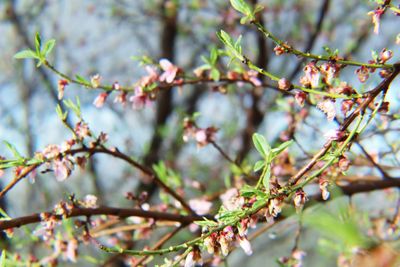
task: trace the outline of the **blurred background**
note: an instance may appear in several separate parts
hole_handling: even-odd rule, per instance
[[[185,75],[192,76],[195,68],[203,64],[201,55],[208,57],[211,49],[222,46],[215,33],[222,29],[237,37],[243,34],[243,50],[260,67],[298,83],[305,62],[293,56],[275,56],[274,45],[259,34],[254,27],[239,24],[240,16],[226,0],[153,0],[147,1],[109,0],[24,0],[14,1],[0,0],[0,139],[12,143],[22,155],[31,156],[50,144],[60,144],[72,136],[56,115],[58,76],[44,67],[36,68],[33,60],[17,60],[12,57],[16,52],[33,46],[35,33],[39,31],[43,39],[54,38],[57,42],[49,60],[58,70],[71,76],[80,75],[89,79],[99,73],[104,84],[118,83],[130,87],[146,73],[138,58],[145,56],[157,63],[159,59],[166,58],[184,70]],[[230,166],[212,146],[197,148],[195,142],[183,143],[182,138],[182,122],[186,116],[198,112],[197,124],[201,127],[215,126],[219,129],[216,142],[233,158],[251,165],[258,157],[251,144],[251,134],[256,131],[264,135],[271,144],[280,144],[285,135],[290,135],[289,122],[297,119],[303,108],[310,115],[298,125],[293,136],[297,143],[290,148],[290,159],[295,167],[301,167],[325,142],[324,133],[337,127],[336,122],[327,122],[324,114],[313,106],[297,107],[293,99],[268,88],[256,88],[245,85],[232,84],[226,86],[227,93],[223,94],[208,84],[187,85],[162,92],[149,108],[137,110],[129,102],[124,106],[113,102],[115,95],[110,96],[103,108],[96,108],[92,103],[101,91],[71,84],[66,87],[64,99],[81,99],[83,117],[95,133],[106,132],[109,137],[108,143],[149,166],[162,160],[180,176],[187,199],[220,194],[237,182]],[[367,13],[377,7],[373,1],[356,1],[334,0],[264,1],[250,0],[252,4],[260,4],[266,7],[261,13],[262,24],[282,39],[302,50],[324,53],[324,46],[339,50],[340,54],[365,62],[371,59],[371,51],[380,52],[383,48],[392,49],[397,59],[399,48],[395,41],[398,30],[398,18],[390,14],[382,18],[380,35],[373,34],[373,25]],[[12,218],[52,209],[56,203],[73,193],[80,198],[90,193],[98,196],[99,203],[119,207],[129,207],[130,203],[125,197],[127,192],[153,191],[151,203],[160,202],[157,190],[136,171],[125,163],[107,156],[95,155],[84,170],[76,169],[66,182],[57,182],[52,173],[37,173],[36,178],[23,180],[0,201],[3,208]],[[396,175],[399,165],[399,123],[379,116],[366,131],[348,155],[354,165],[349,171],[348,176],[379,179],[379,171],[368,163],[364,150],[378,159],[390,174]],[[289,255],[293,245],[293,236],[297,228],[297,219],[293,218],[275,226],[253,242],[254,256],[248,257],[238,249],[228,259],[229,266],[275,266],[277,258]],[[355,204],[360,213],[378,217],[385,213],[393,213],[396,205],[397,190],[354,196]],[[319,236],[313,229],[302,232],[300,248],[307,252],[304,266],[322,266],[317,263],[324,259],[324,266],[336,266],[335,254],[316,245]],[[87,245],[78,263],[60,262],[61,266],[100,266],[113,257]],[[361,84],[354,73],[355,68],[349,67],[342,72],[340,78],[355,87],[358,92],[365,92],[378,84],[382,78],[375,72],[366,83]],[[33,254],[40,257],[51,253],[36,241],[24,247],[22,242],[7,249],[26,255]],[[398,114],[399,102],[398,81],[395,81],[387,97],[390,101],[390,114]],[[11,169],[0,178],[0,188],[12,180]],[[5,145],[0,143],[0,156],[11,157]],[[27,238],[28,233],[16,229],[15,237],[22,239]],[[177,236],[171,243],[185,240],[190,232]],[[228,70],[227,62],[221,60],[219,67],[222,73]],[[218,210],[218,202],[213,203],[212,214]],[[244,68],[235,62],[230,68]],[[68,120],[77,122],[72,114]]]

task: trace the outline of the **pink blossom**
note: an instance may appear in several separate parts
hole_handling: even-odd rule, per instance
[[[161,69],[164,70],[159,79],[161,82],[172,83],[174,80],[178,72],[179,68],[171,63],[169,60],[165,59],[161,59],[159,62]]]
[[[64,94],[65,87],[70,83],[67,80],[63,79],[62,79],[58,81],[58,99],[61,100],[63,98]]]
[[[331,85],[332,85],[333,79],[337,77],[340,68],[339,65],[329,62],[327,63],[323,63],[320,67],[321,73],[324,75],[326,84]]]
[[[94,104],[96,108],[99,108],[103,106],[108,96],[108,93],[104,92],[100,94],[95,98],[94,102],[93,100],[93,106]]]
[[[135,90],[135,95],[131,96],[129,99],[132,103],[133,110],[134,109],[141,109],[145,107],[150,105],[151,101],[146,93],[144,93],[142,88],[140,87],[136,87]]]
[[[245,80],[247,80],[251,82],[254,86],[258,87],[262,86],[262,82],[257,78],[258,76],[258,72],[254,70],[249,70],[243,74]]]
[[[114,103],[120,103],[124,106],[125,106],[127,99],[127,94],[126,92],[122,92],[116,96],[114,100]]]
[[[238,239],[238,241],[240,246],[246,254],[247,255],[249,256],[252,255],[253,251],[252,252],[251,244],[246,237],[239,236]]]
[[[339,141],[343,140],[346,136],[345,132],[333,129],[328,131],[323,136],[329,140],[335,141]]]
[[[202,199],[192,199],[190,200],[189,201],[189,205],[191,209],[195,211],[198,215],[203,215],[208,214],[212,206],[212,202]]]
[[[194,257],[194,253],[192,250],[186,257],[184,265],[184,267],[194,267],[195,265]]]
[[[220,198],[224,207],[228,210],[235,210],[241,208],[243,208],[242,207],[244,203],[244,198],[239,195],[239,191],[235,188],[230,188],[224,193],[220,195]]]
[[[86,195],[83,202],[83,205],[88,208],[96,208],[97,206],[97,197],[93,195],[89,195],[91,194],[87,195]]]
[[[318,103],[317,106],[317,108],[324,112],[326,114],[328,121],[332,121],[335,118],[336,114],[336,108],[334,102],[331,100],[327,99],[323,101]]]
[[[121,88],[120,83],[119,85],[118,81],[115,81],[112,85],[112,89],[115,90],[120,90]]]
[[[53,170],[57,180],[59,181],[63,181],[67,178],[68,178],[71,173],[73,168],[73,164],[72,163],[69,159],[65,158],[61,158],[63,159],[55,159],[52,164]]]
[[[350,163],[349,159],[345,156],[341,156],[338,163],[340,170],[343,171],[343,172],[348,170],[350,165]]]
[[[159,75],[154,67],[150,66],[146,66],[145,68],[148,74],[148,75],[141,78],[139,82],[139,86],[143,88],[144,88],[150,85],[158,80],[159,76]]]
[[[90,136],[90,130],[87,123],[85,123],[81,121],[79,121],[75,126],[74,131],[78,138],[83,139],[86,137]]]
[[[327,200],[329,198],[330,194],[330,193],[327,188],[328,188],[329,184],[329,182],[328,181],[324,179],[320,179],[319,183],[320,191],[321,189],[322,198],[323,200]]]
[[[346,116],[346,115],[351,109],[354,104],[354,101],[350,99],[348,100],[343,100],[341,104],[341,109],[342,113]]]
[[[229,254],[230,242],[226,237],[225,235],[221,234],[220,236],[219,234],[218,242],[220,246],[221,252],[223,256],[227,256]]]
[[[305,78],[310,84],[312,88],[318,87],[320,80],[320,76],[321,76],[318,68],[317,67],[315,62],[310,62],[305,66],[303,70],[305,74]]]
[[[368,15],[372,16],[372,21],[374,25],[374,32],[375,34],[379,34],[380,20],[381,17],[385,11],[385,9],[380,7],[378,7],[378,8],[374,10],[367,13]]]
[[[303,107],[304,105],[304,103],[307,97],[307,94],[305,92],[301,91],[296,91],[295,95],[295,99],[297,103],[300,107]]]
[[[282,90],[286,90],[285,91],[290,89],[291,88],[291,84],[290,81],[285,78],[281,78],[278,82],[278,88]]]
[[[65,257],[72,262],[76,262],[78,253],[78,241],[74,238],[68,242],[67,248],[65,252]]]
[[[91,77],[91,84],[93,88],[98,88],[100,86],[100,82],[102,77],[98,74],[97,74]]]
[[[278,45],[274,47],[274,51],[277,56],[284,54],[286,51],[285,47]]]
[[[382,63],[384,63],[390,59],[392,58],[393,54],[394,53],[390,50],[387,50],[385,47],[380,53],[380,58]]]
[[[60,149],[60,147],[56,145],[51,145],[53,144],[46,146],[42,153],[45,158],[49,159],[57,157],[61,152]]]

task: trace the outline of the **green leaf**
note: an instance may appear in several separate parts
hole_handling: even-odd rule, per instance
[[[270,190],[270,186],[271,170],[271,166],[269,164],[265,167],[266,169],[264,175],[262,178],[263,184],[266,190],[266,192],[270,193],[269,192]]]
[[[90,85],[90,81],[79,75],[75,75],[77,81],[82,84],[89,85]]]
[[[63,101],[63,102],[67,108],[71,109],[75,114],[78,118],[81,118],[81,111],[79,98],[77,96],[77,103],[75,104],[72,100],[68,99]]]
[[[260,160],[256,162],[254,166],[253,171],[256,172],[262,169],[265,165],[265,161],[264,160]]]
[[[16,149],[15,146],[10,143],[6,141],[3,141],[3,142],[12,153],[14,156],[15,157],[19,159],[23,159],[23,158],[20,154]]]
[[[218,49],[215,47],[214,46],[211,50],[210,55],[210,61],[211,65],[215,65],[217,61],[218,57]]]
[[[205,227],[217,227],[218,225],[218,223],[214,221],[209,220],[205,218],[204,219],[203,221],[194,221],[194,223],[200,226]]]
[[[219,81],[220,77],[220,73],[218,69],[214,68],[212,68],[211,71],[211,78],[215,81]]]
[[[254,133],[252,137],[253,143],[258,152],[260,153],[263,158],[266,158],[270,152],[271,150],[270,146],[267,142],[265,138],[261,135],[257,133]]]
[[[29,49],[27,50],[23,50],[15,54],[14,57],[16,59],[27,59],[32,58],[39,59],[39,58],[36,53],[35,51]]]
[[[252,10],[250,6],[243,0],[230,0],[230,2],[233,8],[244,15],[248,16],[252,14]]]
[[[59,120],[65,121],[67,117],[68,113],[68,111],[63,112],[63,111],[60,105],[58,104],[56,108],[56,112],[58,116],[61,119]]]
[[[41,49],[41,37],[39,32],[36,32],[35,38],[35,42],[36,54],[38,54],[39,56]]]
[[[46,58],[50,52],[51,52],[55,45],[56,41],[55,39],[51,39],[47,41],[46,42],[43,49],[41,53],[42,53],[42,55]]]
[[[283,143],[278,147],[271,150],[271,151],[273,155],[273,157],[275,157],[285,150],[287,148],[295,141],[291,140],[288,140],[290,141],[287,141]]]

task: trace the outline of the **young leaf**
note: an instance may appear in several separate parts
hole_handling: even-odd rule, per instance
[[[271,149],[269,145],[263,136],[257,133],[254,133],[252,137],[252,138],[254,145],[263,158],[266,158],[270,152]]]
[[[35,39],[35,44],[36,54],[39,55],[40,55],[41,47],[41,38],[39,32],[36,32]]]
[[[29,49],[30,50],[23,50],[15,54],[14,57],[16,59],[20,59],[33,58],[37,59],[39,58],[36,53],[36,52],[33,51]]]
[[[252,14],[252,11],[249,5],[243,0],[230,0],[230,2],[233,8],[239,12],[246,16],[250,16],[248,15]]]
[[[51,39],[47,41],[46,42],[41,53],[42,53],[42,55],[46,58],[50,52],[51,52],[55,45],[56,41],[53,39]]]
[[[65,121],[67,117],[68,113],[68,111],[63,112],[63,111],[60,105],[58,104],[56,108],[56,112],[58,116],[61,119],[59,120]]]
[[[204,219],[203,221],[194,221],[194,223],[200,226],[205,227],[217,227],[218,225],[218,223],[214,221],[209,220],[205,218]]]
[[[215,81],[219,81],[220,77],[220,73],[218,69],[214,68],[212,68],[211,71],[211,78]]]
[[[291,145],[293,142],[293,140],[288,140],[290,141],[287,141],[283,143],[282,143],[279,147],[272,149],[271,153],[272,152],[274,158],[277,154],[278,155]]]
[[[262,169],[265,165],[265,161],[264,160],[260,160],[256,162],[254,166],[253,171],[256,172]]]
[[[90,85],[90,81],[79,75],[77,75],[75,76],[77,81],[80,83],[87,85]]]
[[[268,192],[269,194],[270,188],[270,184],[271,170],[271,166],[268,164],[266,167],[265,173],[263,177],[262,178],[263,184],[266,190],[266,192]]]
[[[12,144],[6,141],[3,141],[3,142],[16,158],[21,159],[23,158],[20,154]]]

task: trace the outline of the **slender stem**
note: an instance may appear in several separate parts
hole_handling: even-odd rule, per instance
[[[287,44],[283,41],[277,37],[264,27],[263,25],[256,21],[251,22],[256,26],[258,30],[262,32],[266,37],[270,39],[278,45],[284,47],[287,53],[302,57],[316,60],[329,61],[333,61],[337,63],[345,65],[360,66],[371,68],[393,69],[395,65],[391,64],[383,64],[367,63],[341,59],[330,56],[326,56],[313,54],[308,52],[303,52],[294,48],[293,46]]]

